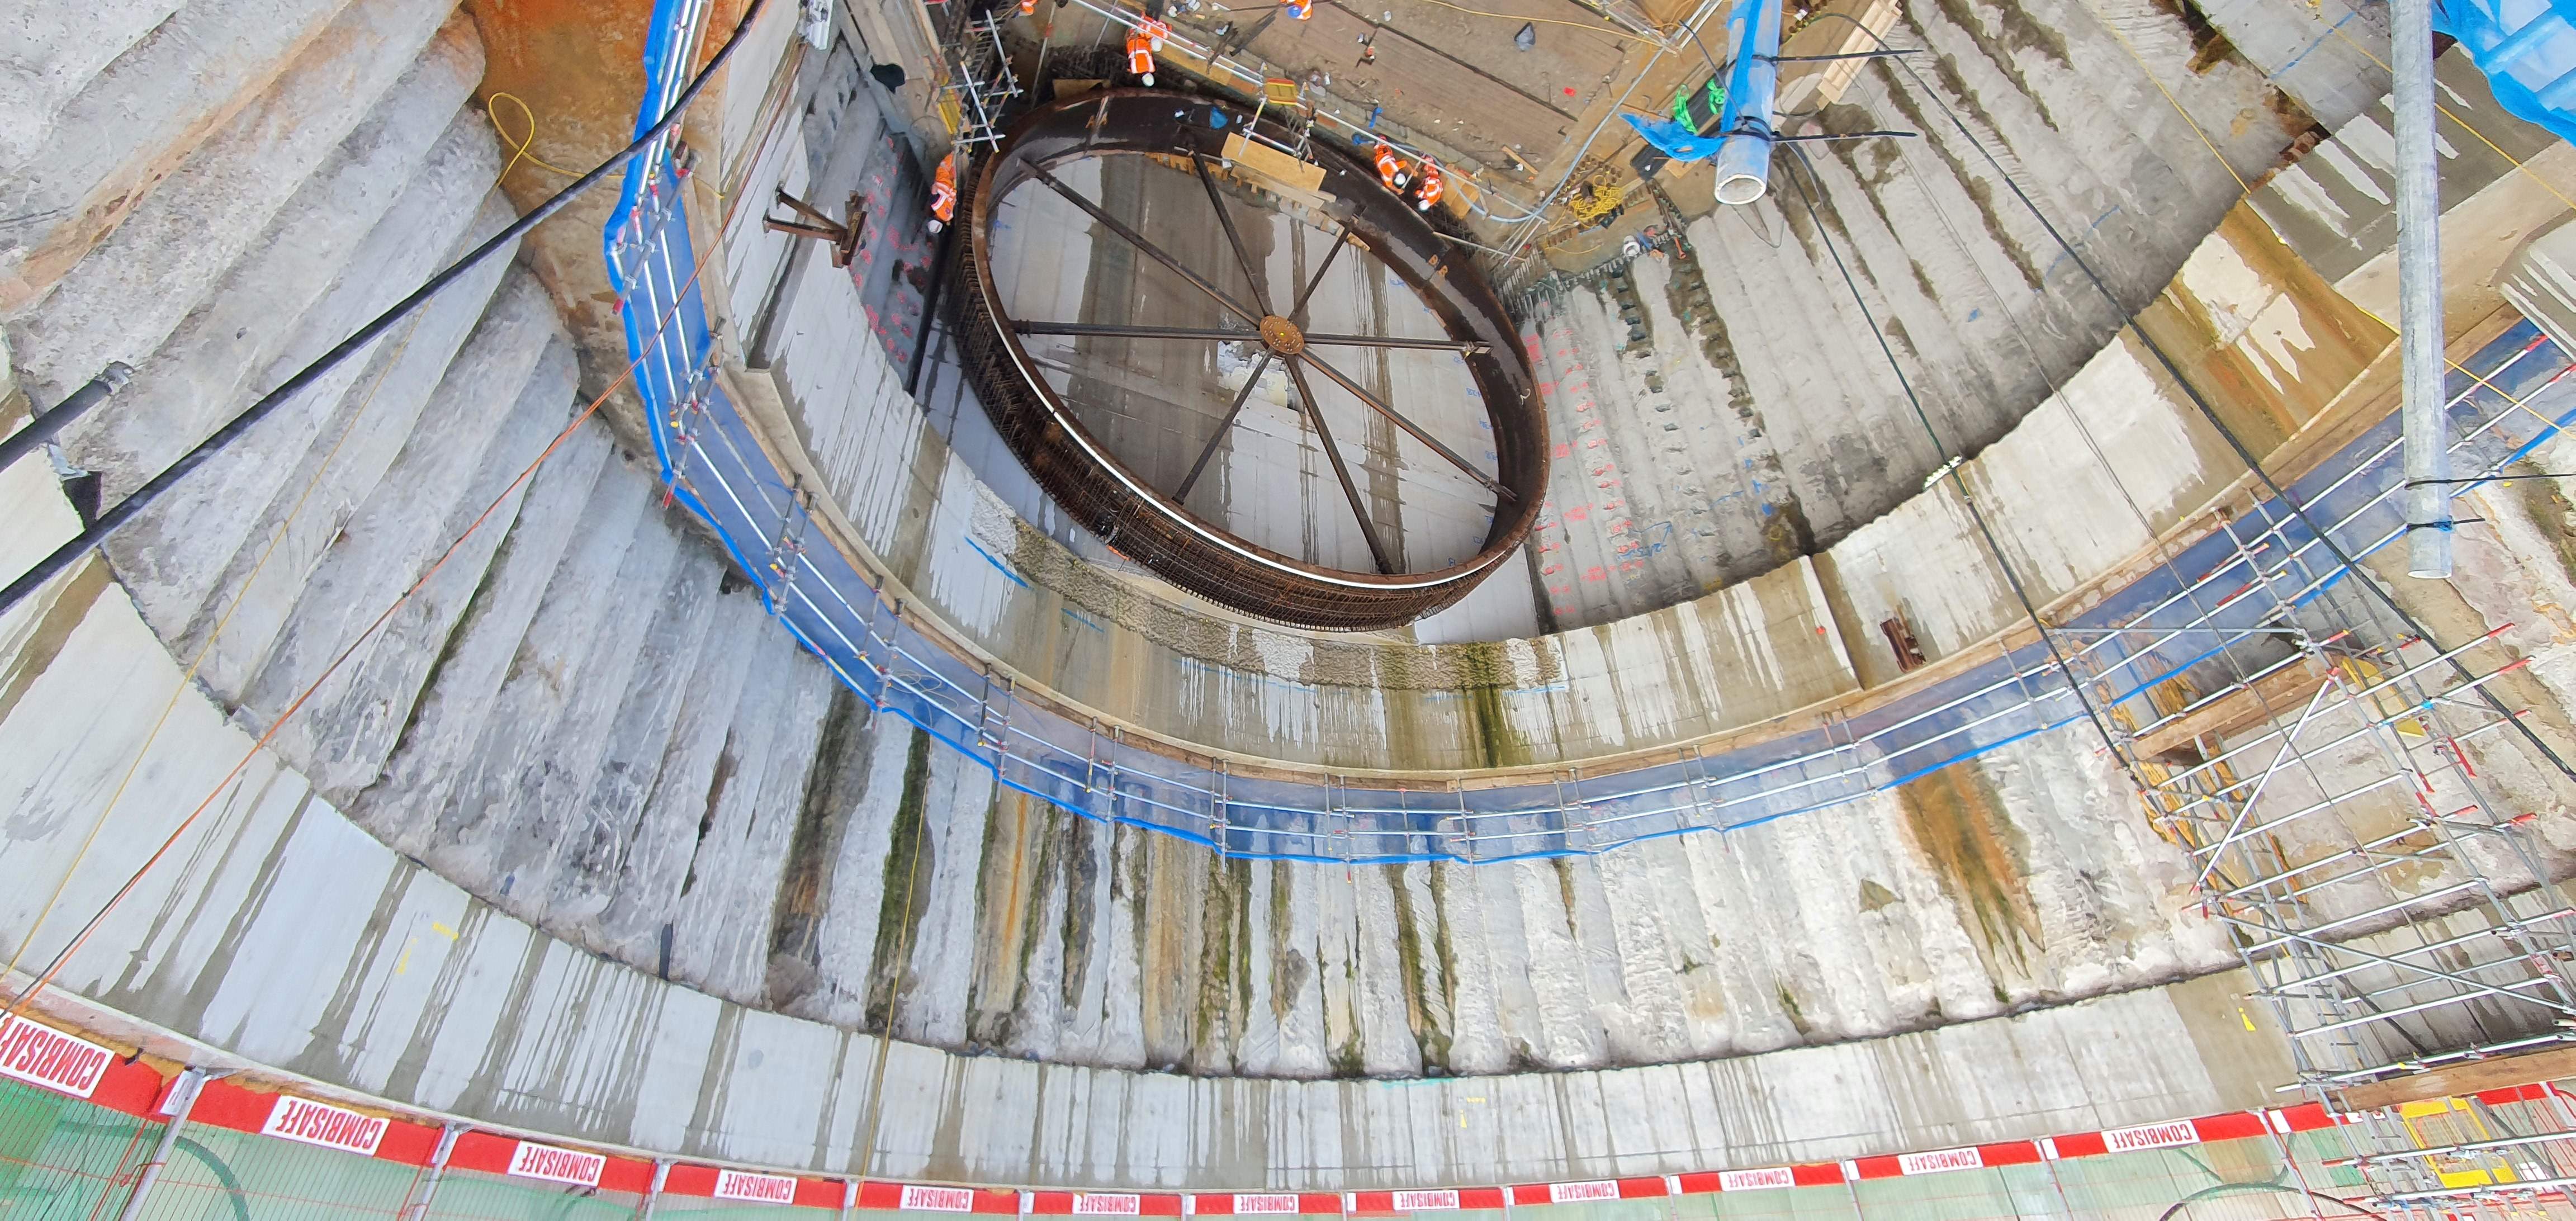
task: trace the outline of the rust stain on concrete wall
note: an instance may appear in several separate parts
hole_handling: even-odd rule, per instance
[[[2042,944],[2039,922],[2024,881],[2023,836],[2011,822],[1991,782],[1977,766],[1968,764],[1943,769],[1901,786],[1897,791],[1906,834],[1952,903],[1962,924],[1974,939],[1989,973],[2001,983],[2007,970],[2018,976],[2027,964],[2027,951]]]

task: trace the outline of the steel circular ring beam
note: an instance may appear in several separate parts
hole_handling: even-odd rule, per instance
[[[976,389],[1002,437],[1038,483],[1067,513],[1117,551],[1184,589],[1245,613],[1317,628],[1359,630],[1401,625],[1456,602],[1514,554],[1531,527],[1544,495],[1548,454],[1544,415],[1516,328],[1481,275],[1402,198],[1383,188],[1372,168],[1338,149],[1316,147],[1324,181],[1303,203],[1343,233],[1296,300],[1270,300],[1218,201],[1214,178],[1228,135],[1251,131],[1255,117],[1218,100],[1163,91],[1115,89],[1054,103],[1031,112],[966,185],[965,276],[959,342]],[[1254,543],[1186,509],[1182,498],[1217,446],[1211,439],[1189,478],[1173,490],[1152,486],[1079,421],[1022,343],[1021,335],[1046,333],[1220,339],[1249,343],[1262,361],[1286,364],[1302,405],[1314,403],[1311,385],[1334,383],[1478,483],[1492,506],[1492,522],[1475,555],[1432,572],[1391,571],[1384,548],[1317,407],[1304,410],[1377,563],[1376,571],[1352,571],[1309,562]],[[1000,202],[1028,184],[1064,196],[1108,233],[1168,268],[1209,299],[1192,299],[1217,324],[1204,330],[1033,323],[1013,318],[992,268],[993,221]],[[1239,301],[1068,187],[1056,172],[1075,161],[1123,154],[1155,156],[1196,172],[1208,186],[1211,226],[1221,225],[1256,292]],[[1492,431],[1494,474],[1486,475],[1380,395],[1371,394],[1332,365],[1333,345],[1448,349],[1460,354]],[[1413,291],[1446,335],[1444,340],[1314,335],[1304,327],[1304,301],[1347,245],[1375,258]],[[1225,415],[1229,423],[1250,394],[1255,375]]]

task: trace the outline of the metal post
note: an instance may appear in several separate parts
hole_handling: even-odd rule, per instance
[[[458,1139],[467,1128],[464,1124],[450,1123],[444,1127],[420,1190],[418,1199],[405,1210],[404,1221],[424,1221],[431,1206]]]
[[[1866,1215],[1857,1192],[1857,1175],[1855,1163],[1846,1159],[1839,1166],[1855,1218],[1866,1221]]]
[[[656,1159],[650,1188],[641,1202],[637,1213],[638,1221],[651,1221],[655,1214],[659,1199],[663,1192],[672,1163],[669,1159]]]
[[[118,1221],[137,1221],[148,1197],[167,1163],[206,1078],[204,1071],[193,1067],[184,1070],[174,1083],[165,1107],[167,1117],[164,1129],[132,1192],[118,1216]]]
[[[2449,426],[2444,409],[2445,337],[2440,281],[2438,157],[2436,143],[2431,0],[2394,0],[2391,56],[2395,134],[2402,403],[2409,575],[2420,578],[2449,578],[2453,568],[2449,479]]]

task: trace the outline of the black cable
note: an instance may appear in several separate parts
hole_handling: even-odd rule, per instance
[[[174,1142],[178,1149],[189,1154],[203,1164],[225,1192],[235,1221],[250,1221],[245,1192],[241,1182],[224,1160],[204,1145],[190,1137],[178,1136]]]
[[[0,440],[0,469],[5,469],[126,385],[132,376],[132,369],[121,362],[110,362],[97,376],[50,409],[34,414],[25,426]]]
[[[1875,340],[1939,457],[1948,465],[1948,475],[1995,560],[2068,687],[2115,760],[2121,756],[2110,730],[2084,693],[2074,671],[2058,647],[2017,572],[2005,554],[1966,482],[1959,463],[1950,462],[1946,445],[1915,392],[1874,317],[1822,219],[1814,196],[1795,173],[1788,177],[1806,205],[1819,238],[1823,241]],[[1822,185],[1804,151],[1792,145],[1789,149],[1821,194]]]
[[[2354,574],[2358,584],[2400,621],[2408,631],[2446,655],[2452,651],[2400,604],[2358,562],[2264,467],[2249,447],[2151,334],[2136,323],[2136,311],[2124,307],[2089,261],[2076,250],[1986,146],[1902,54],[1886,57],[1905,71],[1995,171],[2016,198],[2122,319],[2121,326],[2136,336],[2252,474],[2328,550],[2344,571]],[[2563,775],[2576,779],[2576,770],[2479,680],[2490,676],[2474,674],[2454,657],[2448,657],[2448,666],[2465,683],[2477,683],[2474,689],[2482,702],[2509,724]],[[1843,19],[1866,33],[1884,50],[1898,50],[1865,24],[1842,13],[1824,12],[1816,16]]]
[[[731,36],[652,127],[619,152],[554,195],[450,266],[249,406],[155,476],[0,591],[0,615],[8,611],[57,573],[99,545],[195,468],[243,435],[279,406],[412,313],[474,267],[505,248],[646,149],[676,125],[694,99],[740,44],[766,0],[751,0]]]
[[[1685,23],[1684,29],[1711,69],[1714,76],[1722,78],[1726,75],[1726,69],[1720,67],[1701,40],[1695,28]]]
[[[2543,473],[2533,474],[2495,474],[2461,478],[2408,480],[2403,486],[2411,488],[2421,486],[2471,484],[2516,480],[2576,478],[2576,475]]]
[[[2238,1192],[2262,1191],[2304,1195],[2314,1200],[2328,1202],[2377,1221],[2387,1221],[2384,1216],[2351,1200],[2272,1180],[2250,1182],[2224,1182],[2186,1194],[2158,1216],[2157,1221],[2170,1221],[2190,1204],[2204,1198]]]

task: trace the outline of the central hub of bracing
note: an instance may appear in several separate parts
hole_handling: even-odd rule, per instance
[[[1305,347],[1305,339],[1300,329],[1287,319],[1274,315],[1262,317],[1259,326],[1259,334],[1267,349],[1278,356],[1289,357],[1299,355]]]

